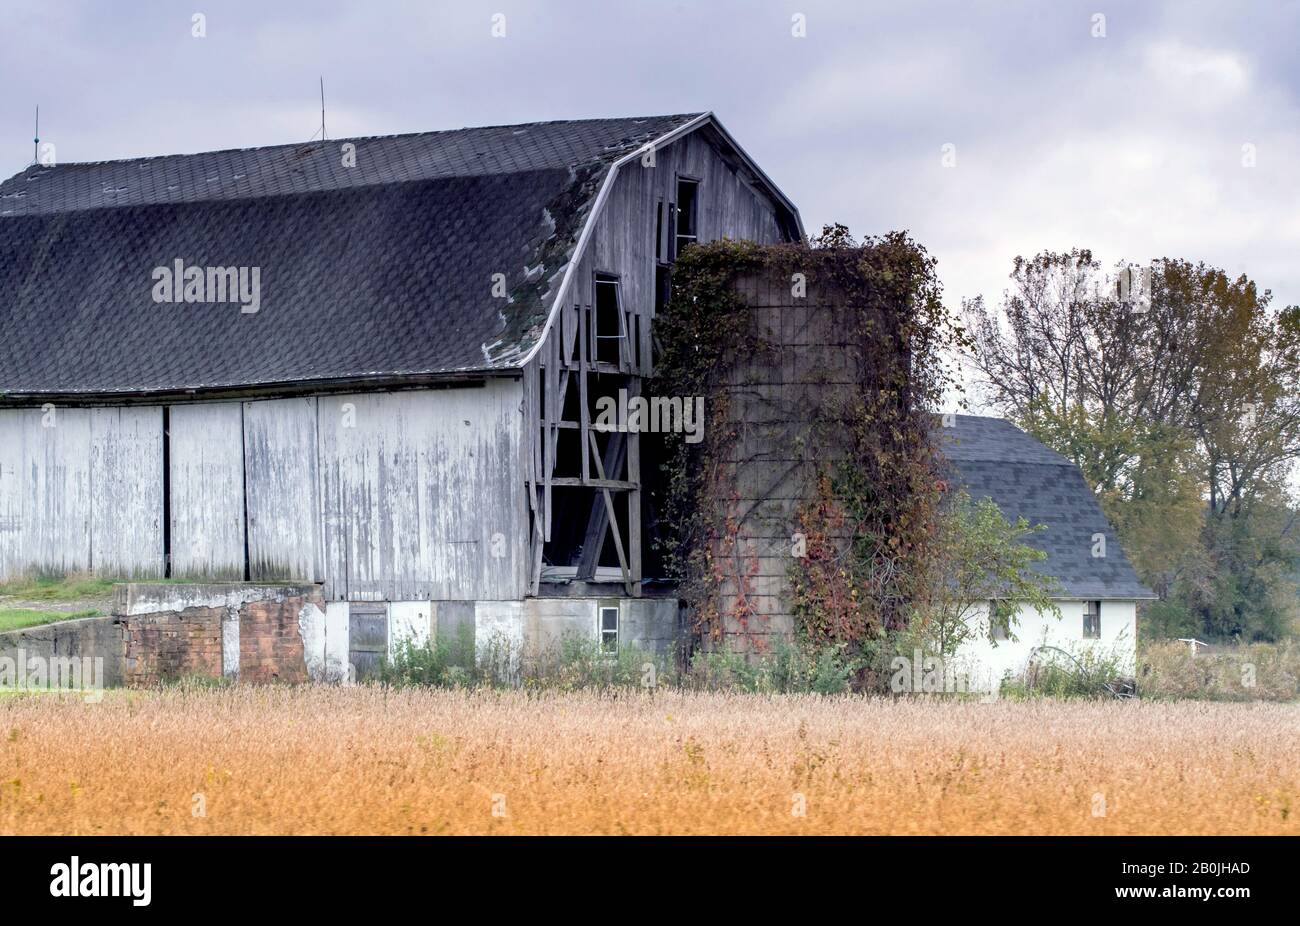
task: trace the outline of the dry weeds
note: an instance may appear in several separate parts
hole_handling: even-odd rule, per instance
[[[0,831],[7,833],[772,833],[1081,833],[1296,834],[1300,778],[1300,704],[1005,702],[992,704],[736,695],[533,696],[513,692],[237,687],[228,689],[109,692],[100,705],[61,695],[0,696]]]

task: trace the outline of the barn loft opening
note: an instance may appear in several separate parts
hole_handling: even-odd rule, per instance
[[[674,255],[680,254],[684,246],[698,241],[697,211],[699,181],[687,178],[679,178],[677,184],[676,213],[676,229]]]
[[[595,280],[595,359],[601,363],[620,364],[621,344],[625,337],[618,278],[610,275],[598,274]]]

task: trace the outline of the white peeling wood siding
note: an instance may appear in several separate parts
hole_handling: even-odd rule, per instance
[[[521,442],[523,389],[518,379],[490,380],[484,387],[325,397],[319,399],[317,427],[320,453],[322,559],[327,580],[325,593],[330,599],[461,600],[522,598],[525,592],[526,506],[523,475],[518,467]]]
[[[91,527],[90,536],[93,571],[100,575],[140,578],[162,576],[164,564],[163,483],[162,451],[163,445],[162,411],[160,407],[88,409],[91,427]]]
[[[318,488],[317,399],[311,397],[249,402],[244,404],[244,447],[248,516],[249,568],[253,581],[288,580],[321,581],[326,577],[319,563],[320,527]]]
[[[773,204],[699,132],[694,132],[657,151],[653,168],[644,166],[639,159],[622,166],[601,213],[596,218],[591,238],[580,263],[568,302],[592,305],[592,276],[595,271],[619,275],[624,310],[653,315],[656,256],[657,206],[662,199],[666,207],[675,201],[678,176],[698,180],[697,231],[700,242],[729,238],[767,244],[785,241]]]
[[[51,409],[47,414],[37,410],[25,419],[24,465],[26,472],[24,518],[27,525],[27,559],[42,564],[55,573],[88,571],[90,567],[90,415],[84,409]]]
[[[24,538],[26,533],[23,506],[24,498],[23,483],[25,471],[23,464],[24,452],[24,427],[23,416],[31,414],[30,410],[14,409],[0,409],[0,580],[19,574],[27,564],[24,553]]]
[[[0,409],[0,578],[29,573],[62,573],[88,571],[110,576],[155,577],[163,574],[161,408],[118,409],[114,408]]]
[[[244,477],[241,403],[213,403],[172,406],[169,413],[171,533],[172,577],[191,578],[242,579],[244,574]]]

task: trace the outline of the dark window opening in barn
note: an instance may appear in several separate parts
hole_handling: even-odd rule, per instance
[[[1085,609],[1083,621],[1083,638],[1088,639],[1099,639],[1101,635],[1101,601],[1087,601],[1085,605]]]
[[[679,178],[677,185],[675,248],[674,254],[679,255],[685,246],[698,240],[697,217],[698,181]]]
[[[670,292],[670,269],[665,266],[657,266],[655,277],[655,314],[658,315],[662,313],[667,304]]]
[[[580,437],[581,433],[578,428],[556,428],[555,435],[555,463],[554,476],[563,478],[580,476],[582,461],[580,451]]]
[[[618,365],[620,361],[621,353],[621,344],[624,338],[623,323],[618,278],[610,276],[597,275],[595,283],[595,361]]]
[[[567,486],[557,486],[552,489],[552,502],[554,514],[551,525],[551,538],[544,543],[543,556],[545,565],[559,567],[574,567],[580,563],[592,492],[585,489]]]
[[[618,649],[619,607],[616,602],[601,602],[599,609],[599,629],[601,650],[607,653],[616,653]]]

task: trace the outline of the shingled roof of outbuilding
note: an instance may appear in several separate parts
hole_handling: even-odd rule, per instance
[[[612,165],[650,143],[715,121],[707,113],[653,117],[551,122],[95,163],[34,166],[0,184],[0,395],[9,401],[51,396],[86,397],[204,392],[303,383],[372,381],[479,374],[517,369],[540,339],[558,286]],[[180,259],[187,266],[260,268],[261,312],[244,315],[233,305],[154,303],[152,271]],[[492,280],[504,273],[509,298],[492,297]],[[344,144],[355,144],[355,167],[344,166]]]
[[[1058,581],[1058,599],[1151,599],[1157,597],[1141,582],[1124,555],[1114,532],[1077,466],[1004,419],[957,414],[940,431],[940,447],[952,470],[951,479],[963,486],[972,498],[990,497],[1010,522],[1022,516],[1031,524],[1045,527],[1025,541],[1048,554],[1035,568]],[[1097,534],[1105,536],[1104,556],[1093,556]]]

